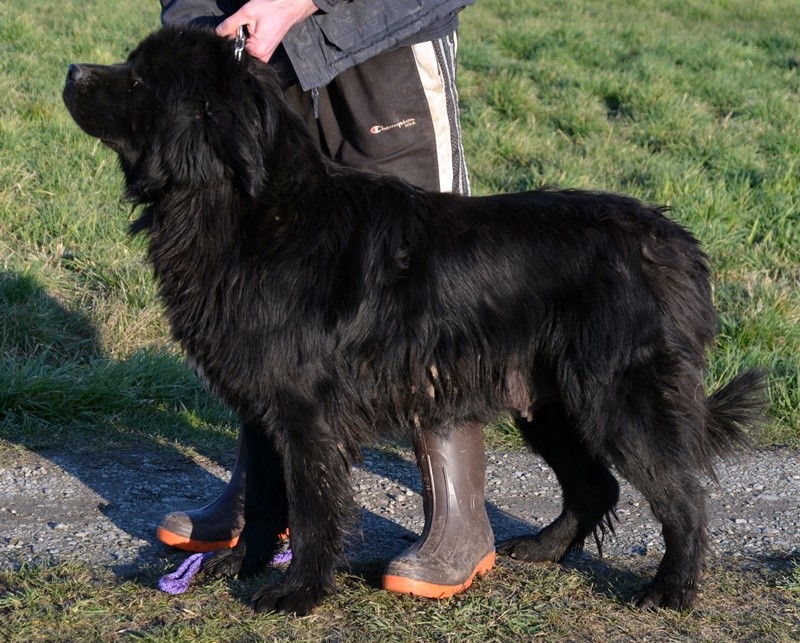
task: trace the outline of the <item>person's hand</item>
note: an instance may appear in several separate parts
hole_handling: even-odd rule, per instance
[[[219,24],[216,30],[217,34],[223,37],[235,37],[240,26],[245,25],[249,34],[246,44],[246,49],[251,56],[267,62],[291,27],[312,15],[318,9],[312,0],[250,0],[238,11]]]

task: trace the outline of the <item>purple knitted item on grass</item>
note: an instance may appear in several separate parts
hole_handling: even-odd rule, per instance
[[[172,595],[184,593],[187,589],[192,579],[200,569],[204,561],[214,553],[212,551],[205,553],[197,553],[190,556],[185,560],[175,572],[163,576],[159,581],[158,586],[160,590]]]
[[[172,595],[180,594],[185,592],[194,576],[198,573],[206,559],[212,556],[215,552],[207,552],[193,554],[187,558],[175,572],[163,576],[159,581],[158,586],[160,590]],[[277,554],[272,559],[271,564],[283,564],[291,561],[292,557],[291,548]]]

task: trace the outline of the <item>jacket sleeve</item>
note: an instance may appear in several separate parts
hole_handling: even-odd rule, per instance
[[[247,0],[160,0],[161,8],[161,20],[163,25],[180,24],[217,25],[226,17],[234,13],[245,4]],[[330,11],[346,0],[314,0],[315,4],[323,11]]]
[[[458,12],[466,6],[474,4],[475,0],[313,0],[319,9],[314,15],[293,27],[283,40],[283,45],[302,87],[306,90],[323,86],[344,70],[385,51],[404,45],[440,37],[455,30]],[[202,24],[214,26],[245,4],[247,0],[160,0],[162,8],[161,17],[163,24]]]
[[[382,52],[404,45],[443,36],[443,31],[453,32],[457,25],[457,13],[466,6],[474,4],[475,0],[313,0],[321,10],[290,30],[282,42],[304,90],[325,85],[339,73]]]
[[[160,0],[161,6],[161,21],[163,25],[188,24],[216,26],[227,16],[235,12],[245,2],[235,2],[235,0]]]

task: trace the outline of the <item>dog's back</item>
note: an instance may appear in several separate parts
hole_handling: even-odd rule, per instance
[[[507,372],[524,377],[531,400],[536,397],[532,372],[548,371],[567,394],[575,413],[584,413],[635,360],[652,357],[655,347],[678,352],[701,372],[716,324],[705,257],[691,234],[665,216],[663,210],[624,196],[593,192],[546,190],[510,195],[473,198],[450,195],[420,193],[389,183],[399,193],[395,203],[378,208],[368,200],[355,207],[364,217],[351,227],[358,246],[380,251],[380,260],[369,260],[361,274],[362,282],[350,284],[365,293],[373,305],[355,308],[341,319],[342,354],[354,356],[364,352],[363,332],[350,334],[349,328],[372,328],[374,348],[380,346],[380,359],[371,361],[371,367],[385,369],[378,379],[403,388],[412,387],[429,414],[477,411],[470,401],[492,413],[500,410]],[[337,191],[365,194],[362,184],[372,179],[357,173],[350,178],[352,186],[337,186]],[[430,365],[435,363],[439,380],[431,382]],[[415,406],[407,409],[410,419],[423,411]],[[425,392],[433,386],[437,393],[433,402]]]

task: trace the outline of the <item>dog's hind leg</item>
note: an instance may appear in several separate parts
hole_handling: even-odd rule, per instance
[[[615,396],[616,410],[610,414],[615,425],[613,447],[608,453],[617,471],[642,493],[662,527],[665,551],[654,580],[634,598],[637,605],[644,608],[665,607],[680,610],[690,607],[696,595],[707,544],[706,526],[705,491],[699,477],[707,458],[699,440],[707,414],[701,371],[686,364],[656,363],[650,372],[661,372],[661,376],[648,375],[648,369],[632,372],[622,384],[628,395]],[[678,372],[680,377],[670,377]]]
[[[573,548],[582,546],[585,539],[590,533],[612,529],[610,518],[618,498],[618,483],[607,467],[591,455],[579,439],[574,427],[558,402],[551,402],[537,410],[531,422],[519,417],[517,423],[526,441],[553,469],[562,488],[563,508],[558,518],[536,535],[519,537],[506,542],[499,549],[500,553],[518,559],[531,562],[559,561]]]
[[[658,452],[659,460],[651,460],[651,467],[643,467],[640,460],[622,461],[617,463],[619,470],[644,496],[649,503],[655,517],[660,521],[665,545],[665,553],[661,561],[655,578],[634,597],[634,602],[641,608],[667,607],[678,610],[688,609],[696,597],[699,579],[707,545],[705,499],[704,490],[691,466],[680,460],[680,456],[670,457],[668,448]]]

